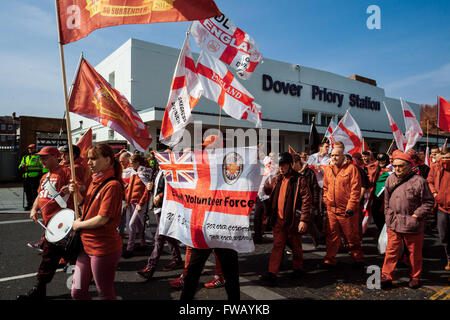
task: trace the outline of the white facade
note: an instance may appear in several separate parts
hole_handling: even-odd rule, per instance
[[[352,107],[350,112],[360,126],[363,136],[374,151],[385,152],[393,138],[386,113],[383,105],[384,101],[399,128],[405,131],[400,100],[386,97],[384,89],[329,72],[291,64],[266,58],[256,69],[250,80],[239,80],[255,98],[256,102],[262,106],[263,129],[280,129],[280,150],[285,151],[290,144],[296,151],[304,151],[310,128],[303,118],[304,113],[314,113],[318,132],[323,134],[327,127],[327,123],[321,123],[323,115],[343,116],[350,105],[350,94],[357,95],[362,99],[369,97],[371,101],[379,102],[379,110]],[[180,50],[135,39],[130,39],[96,66],[96,70],[128,99],[148,126],[153,139],[151,148],[157,149],[158,135],[168,97],[174,70]],[[95,142],[111,141],[126,141],[119,135],[93,121],[71,113],[74,143],[90,125],[96,136]],[[204,127],[219,127],[219,105],[202,97],[193,111],[195,121],[202,121]],[[243,120],[238,121],[222,113],[221,126],[223,133],[228,128],[254,128],[253,123]],[[420,114],[420,105],[407,101],[419,120]],[[327,91],[327,96],[331,101],[324,101],[324,87]],[[322,101],[320,101],[317,89],[322,91]],[[270,85],[269,76],[272,80],[272,90],[267,90]],[[83,125],[80,129],[79,120],[83,121]]]

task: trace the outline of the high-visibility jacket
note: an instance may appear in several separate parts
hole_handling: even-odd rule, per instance
[[[33,154],[29,154],[24,156],[19,166],[19,169],[23,169],[24,170],[22,176],[22,178],[32,178],[39,177],[43,172],[43,167],[38,155]]]

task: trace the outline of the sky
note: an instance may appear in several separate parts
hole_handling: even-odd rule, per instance
[[[450,99],[450,0],[389,0],[385,1],[345,0],[215,0],[217,5],[235,24],[253,37],[264,57],[327,71],[344,76],[356,74],[376,80],[378,86],[385,89],[386,96],[393,98],[402,98],[416,103],[435,104],[437,94]],[[0,115],[23,115],[62,118],[64,113],[64,101],[54,0],[15,0],[2,2],[2,9],[0,13]],[[64,46],[65,63],[68,85],[72,82],[81,51],[90,63],[95,66],[130,38],[134,38],[177,48],[181,48],[189,22],[117,26],[95,30],[88,37]],[[380,7],[381,29],[369,29],[365,23],[370,16],[366,11],[371,4]],[[193,51],[199,52],[194,44]]]

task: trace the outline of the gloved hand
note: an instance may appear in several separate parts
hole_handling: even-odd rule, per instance
[[[345,215],[346,217],[350,217],[353,216],[354,213],[353,210],[346,210]]]

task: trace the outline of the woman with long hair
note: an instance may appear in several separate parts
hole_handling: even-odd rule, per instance
[[[91,182],[83,199],[76,184],[72,182],[69,188],[72,193],[77,191],[79,199],[82,199],[83,207],[80,218],[73,222],[73,230],[80,230],[83,249],[77,259],[72,286],[72,298],[78,300],[90,300],[89,286],[93,276],[96,285],[99,297],[104,300],[115,300],[114,279],[117,266],[122,250],[122,240],[117,230],[120,222],[122,201],[124,196],[123,183],[121,177],[122,169],[120,163],[115,159],[113,150],[107,144],[99,144],[88,149],[88,165],[93,173]]]

